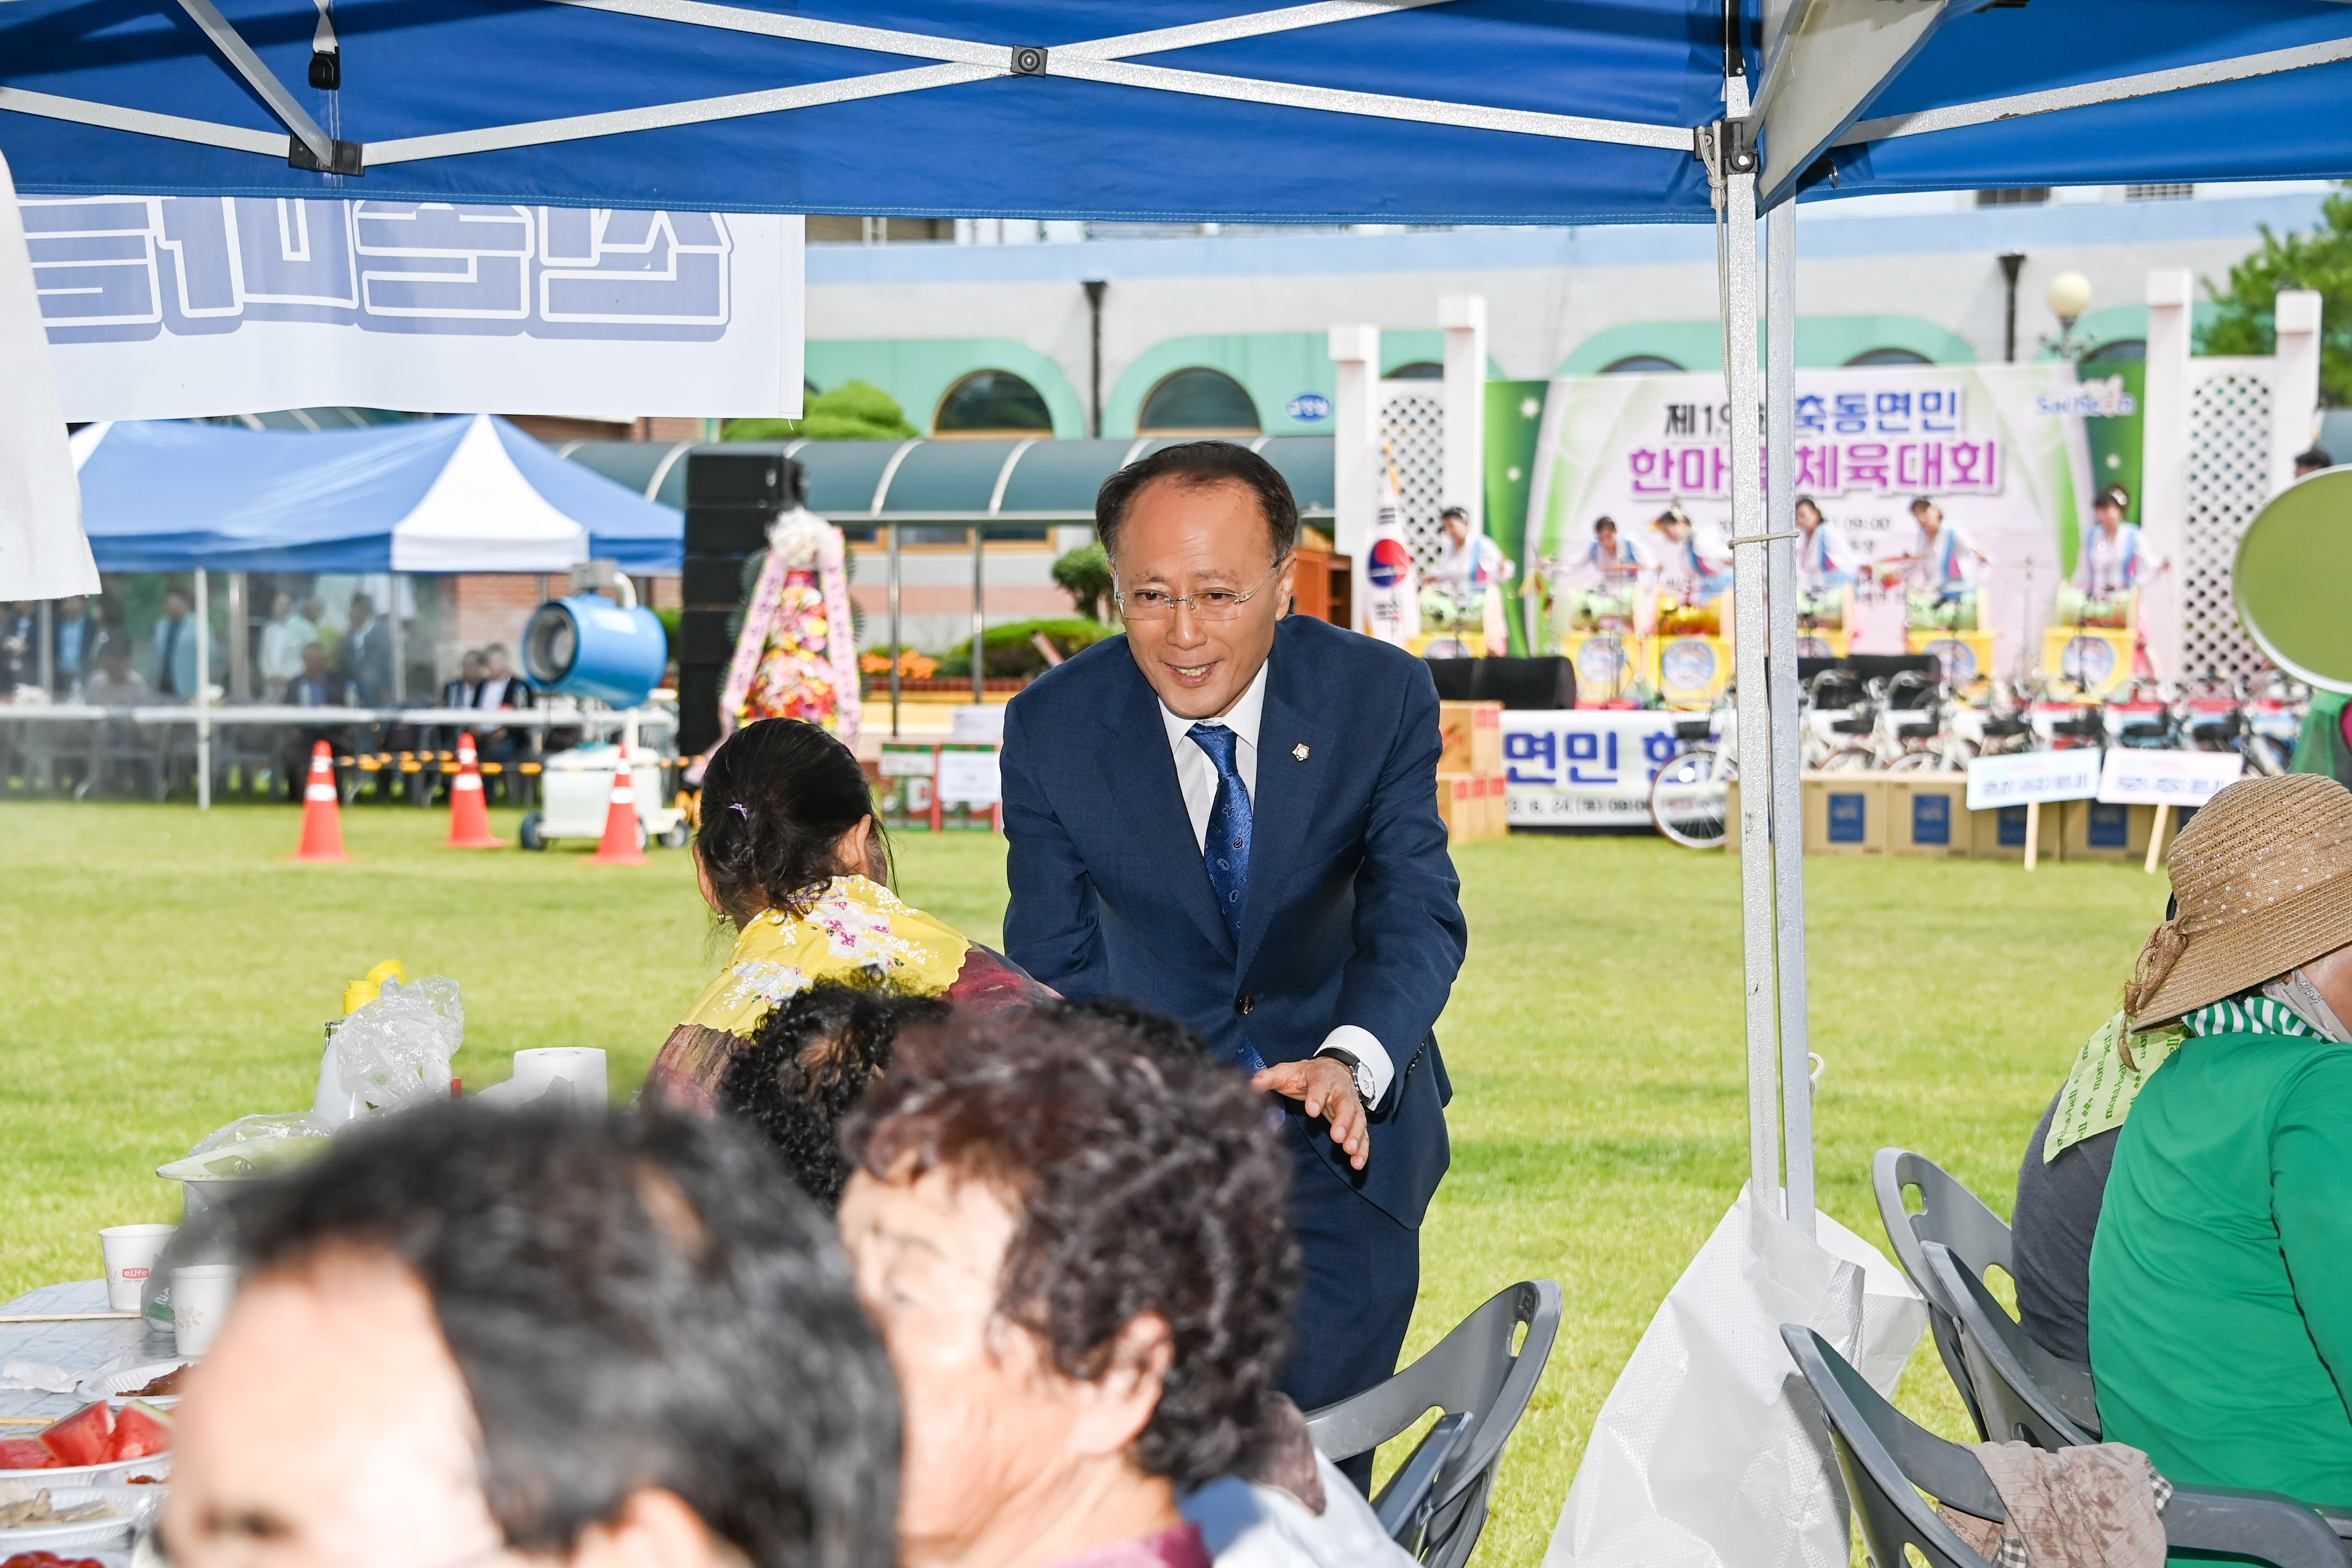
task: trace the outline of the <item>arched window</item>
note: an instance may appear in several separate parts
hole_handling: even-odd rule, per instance
[[[1178,371],[1160,381],[1145,398],[1138,422],[1139,435],[1257,434],[1261,429],[1259,415],[1246,390],[1234,378],[1216,370],[1196,367]]]
[[[1649,354],[1636,354],[1622,358],[1604,366],[1601,374],[1629,374],[1681,373],[1685,367],[1664,357]]]
[[[1422,361],[1406,363],[1387,373],[1386,380],[1443,380],[1444,376],[1444,365],[1438,362]]]
[[[983,370],[968,374],[954,384],[941,401],[934,423],[935,436],[1052,436],[1053,424],[1049,409],[1038,391],[1024,378],[1004,370]]]
[[[2084,355],[2083,363],[2092,364],[2115,364],[2144,363],[2147,356],[2146,340],[2132,339],[2116,341],[2099,345]]]
[[[1896,347],[1873,349],[1853,356],[1844,363],[1849,367],[1884,366],[1928,364],[1934,363],[1924,355],[1911,350]]]

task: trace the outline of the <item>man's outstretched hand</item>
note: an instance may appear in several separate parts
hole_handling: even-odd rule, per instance
[[[1273,1065],[1253,1076],[1253,1088],[1301,1101],[1308,1119],[1328,1118],[1332,1141],[1343,1147],[1353,1169],[1362,1170],[1369,1160],[1370,1145],[1365,1110],[1356,1091],[1353,1073],[1347,1066],[1327,1056]]]

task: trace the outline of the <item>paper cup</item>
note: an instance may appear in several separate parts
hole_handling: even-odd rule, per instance
[[[585,1109],[604,1110],[609,1098],[605,1050],[593,1047],[545,1047],[521,1050],[513,1053],[513,1082],[516,1087],[509,1097],[520,1101],[537,1100],[560,1079],[568,1081],[572,1102]]]
[[[179,1227],[167,1224],[141,1224],[106,1227],[100,1231],[110,1310],[117,1311],[140,1310],[142,1290],[161,1252]]]
[[[185,1357],[205,1353],[226,1316],[236,1291],[238,1271],[233,1264],[208,1264],[179,1268],[172,1273],[173,1321],[177,1352]]]

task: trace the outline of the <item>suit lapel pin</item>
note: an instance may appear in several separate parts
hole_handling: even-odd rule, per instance
[[[1310,749],[1308,745],[1302,742],[1295,746],[1292,751],[1292,754],[1296,760],[1302,762],[1307,761],[1310,754]]]

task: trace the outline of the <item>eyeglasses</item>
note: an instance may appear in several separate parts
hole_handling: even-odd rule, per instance
[[[1230,621],[1239,616],[1242,606],[1262,591],[1280,572],[1290,558],[1287,554],[1276,561],[1272,570],[1245,592],[1221,588],[1201,589],[1192,595],[1179,596],[1161,589],[1144,588],[1128,592],[1114,591],[1112,597],[1125,620],[1131,622],[1155,622],[1172,618],[1180,606],[1190,607],[1197,619],[1206,622]]]

